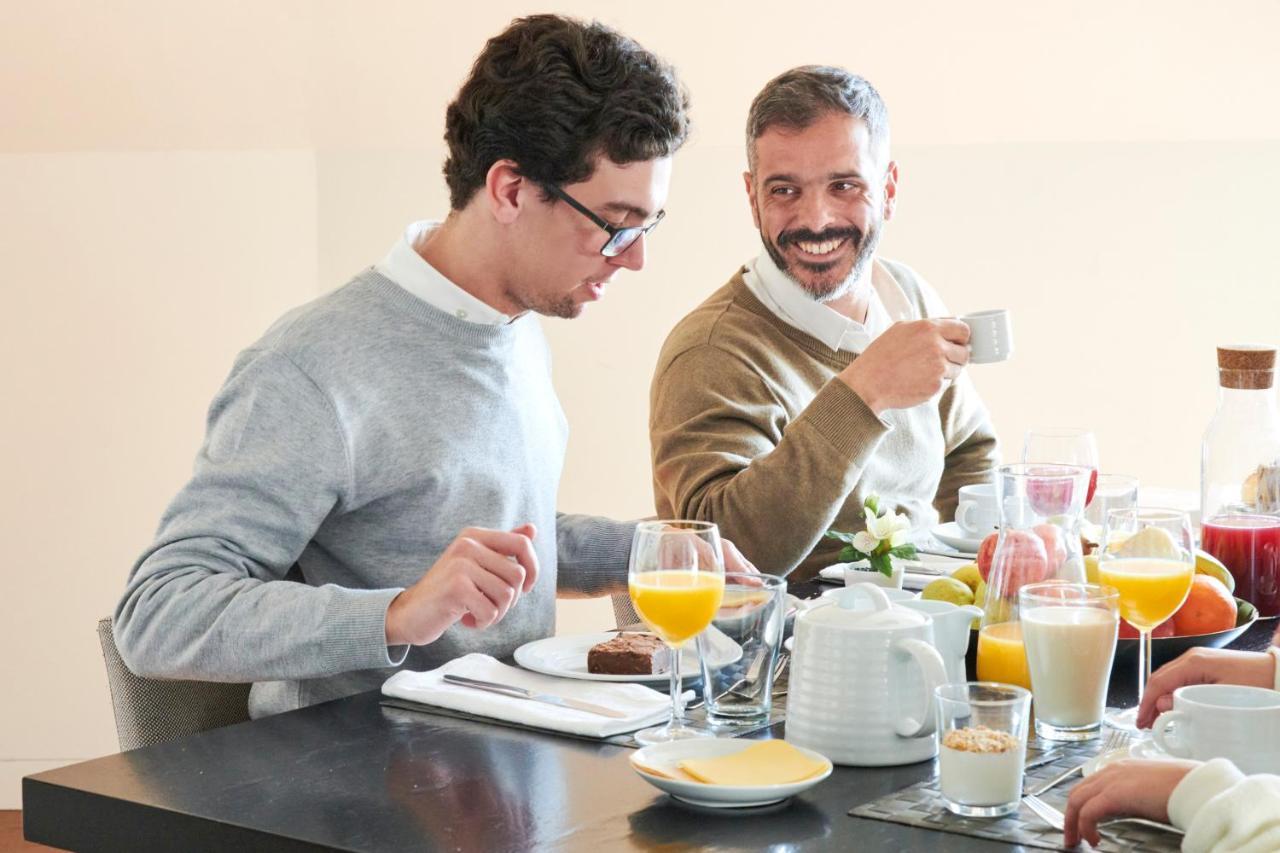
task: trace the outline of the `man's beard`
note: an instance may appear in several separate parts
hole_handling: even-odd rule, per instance
[[[878,223],[873,223],[866,234],[856,227],[838,228],[828,228],[821,232],[814,232],[807,229],[797,229],[780,233],[776,244],[761,231],[762,242],[777,267],[816,301],[828,302],[846,295],[855,283],[860,280],[879,243],[881,231]],[[784,247],[799,241],[810,242],[824,242],[846,239],[852,240],[856,252],[852,266],[848,274],[837,281],[826,280],[821,276],[834,271],[839,261],[813,263],[801,260],[796,261],[797,271],[788,264],[782,251]],[[811,280],[806,281],[797,274],[800,270],[812,274]]]

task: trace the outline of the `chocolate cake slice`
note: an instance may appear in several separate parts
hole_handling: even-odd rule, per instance
[[[653,634],[625,633],[594,646],[589,650],[587,658],[588,672],[595,674],[640,675],[658,674],[666,671],[669,665],[669,648]]]

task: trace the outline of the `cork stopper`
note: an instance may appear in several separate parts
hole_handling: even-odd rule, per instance
[[[1273,386],[1276,348],[1271,346],[1242,344],[1216,347],[1221,387],[1236,389],[1269,389]]]

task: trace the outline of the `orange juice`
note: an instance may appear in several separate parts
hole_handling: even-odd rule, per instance
[[[977,653],[977,676],[979,680],[1005,683],[1031,689],[1031,682],[1022,634],[1022,627],[1019,622],[1011,621],[986,626],[982,628],[979,634]]]
[[[648,626],[669,645],[679,646],[706,628],[719,608],[724,592],[724,580],[722,575],[716,573],[684,570],[660,570],[632,576],[629,583],[630,596],[637,612]]]
[[[1180,561],[1156,558],[1126,558],[1101,562],[1099,568],[1101,583],[1117,588],[1119,595],[1119,609],[1122,617],[1140,631],[1149,631],[1170,617],[1182,606],[1191,588],[1194,576],[1194,565]]]

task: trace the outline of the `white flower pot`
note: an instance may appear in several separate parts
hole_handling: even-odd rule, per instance
[[[879,587],[893,589],[901,589],[903,585],[903,567],[901,562],[896,560],[892,562],[893,570],[892,576],[886,576],[870,567],[869,561],[864,560],[844,564],[844,581],[846,586],[850,586],[860,583],[870,583]]]

